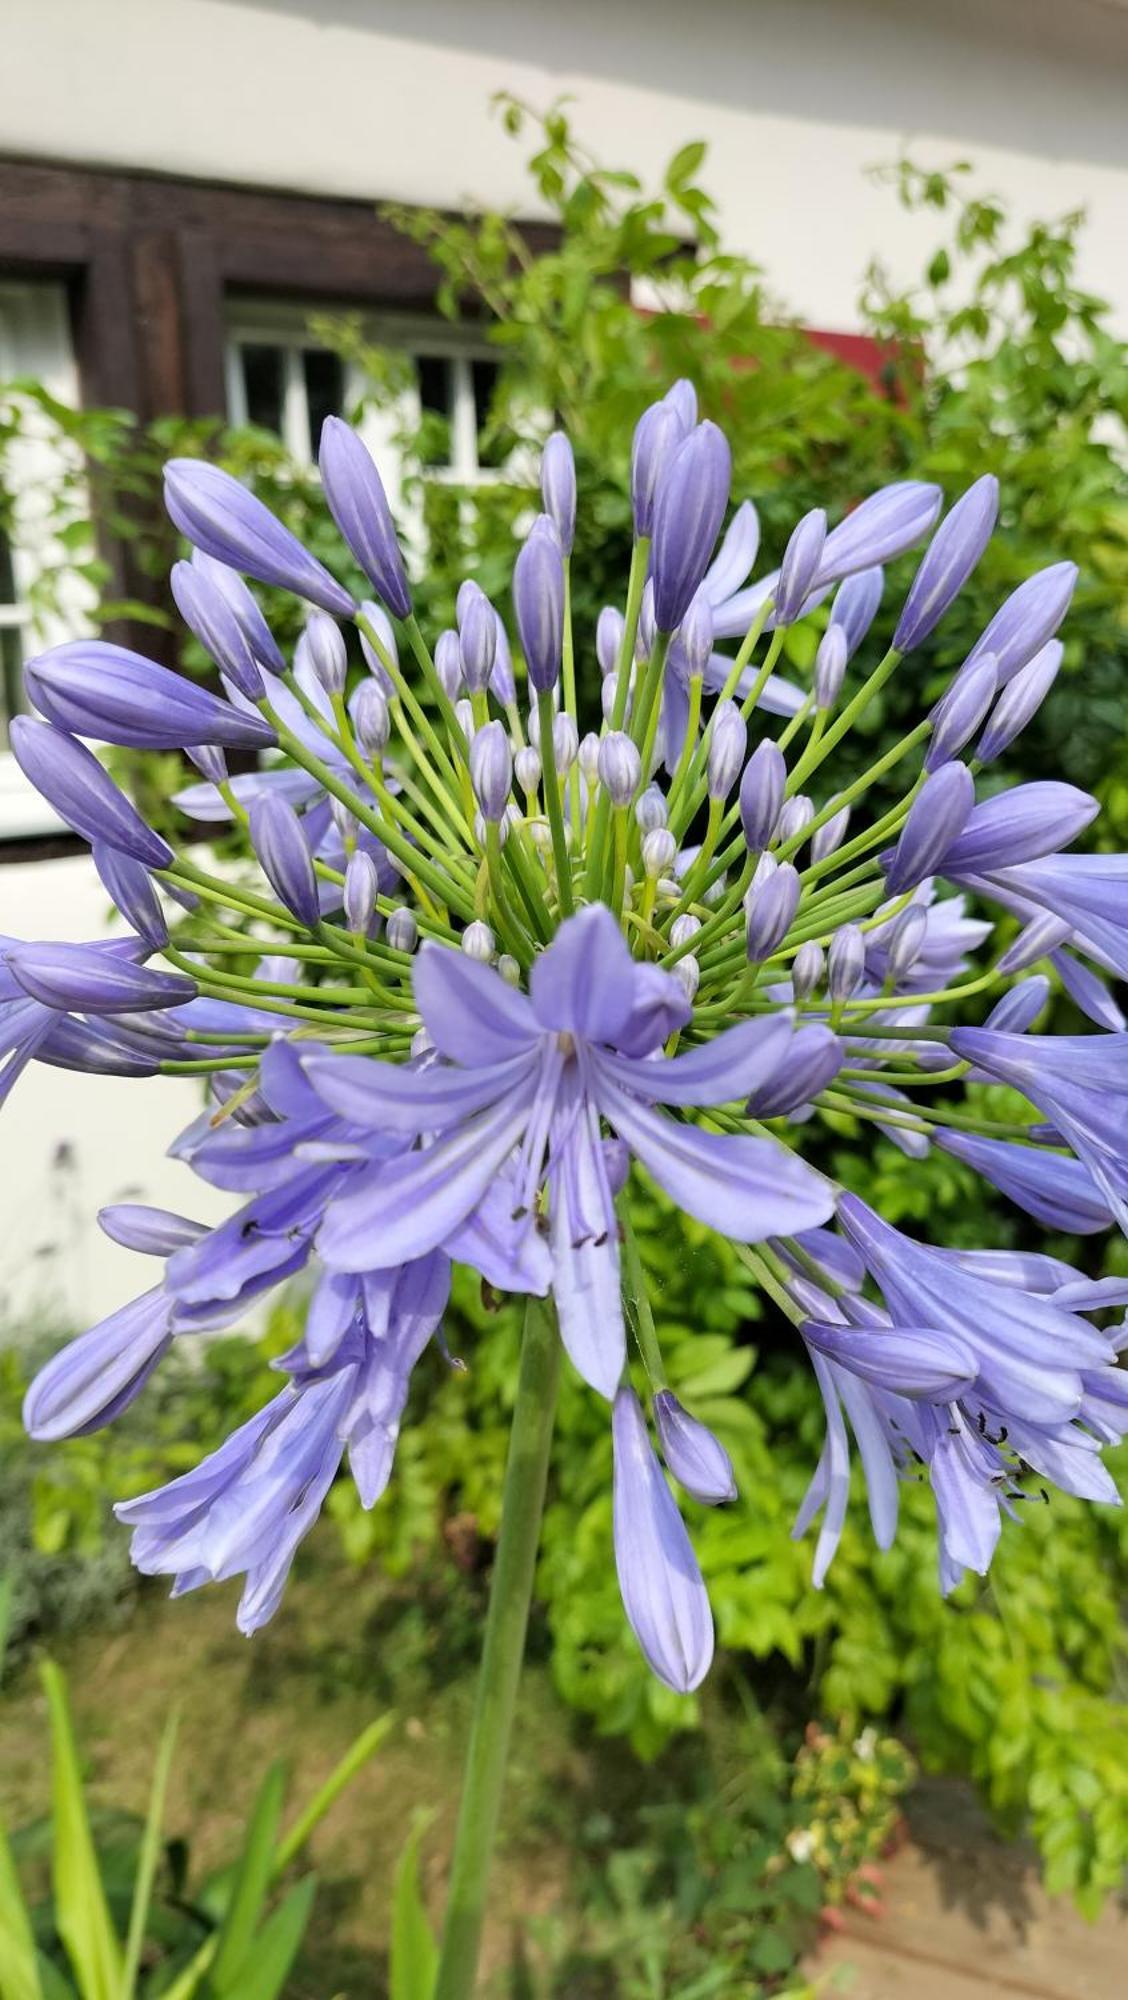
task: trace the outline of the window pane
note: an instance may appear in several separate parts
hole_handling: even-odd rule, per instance
[[[471,366],[478,446],[478,465],[483,468],[497,469],[503,466],[509,450],[507,442],[504,438],[487,438],[483,436],[490,418],[493,398],[500,372],[500,364],[492,360],[474,359]]]
[[[419,444],[421,463],[430,466],[449,466],[452,460],[450,422],[452,407],[452,372],[449,360],[442,357],[421,355],[416,357],[417,382],[422,414],[422,420]]]
[[[309,421],[311,457],[316,458],[322,425],[326,417],[341,414],[344,400],[344,367],[340,355],[321,349],[305,349],[302,355]]]
[[[14,580],[10,549],[6,536],[0,530],[0,604],[13,604],[17,602],[17,597]]]
[[[7,723],[12,717],[20,712],[23,706],[21,633],[18,627],[0,625],[0,752],[8,748]]]
[[[284,380],[284,350],[276,345],[246,344],[239,347],[248,420],[251,424],[281,436],[283,428]]]

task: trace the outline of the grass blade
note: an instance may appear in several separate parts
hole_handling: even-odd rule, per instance
[[[389,1714],[378,1718],[360,1734],[300,1815],[292,1828],[279,1843],[274,1855],[273,1872],[275,1876],[281,1873],[297,1855],[345,1787],[382,1744],[394,1724],[395,1715]]]
[[[36,1968],[36,1950],[32,1927],[6,1835],[0,1826],[0,2000],[42,2000],[42,1989]]]
[[[180,1716],[174,1710],[166,1724],[157,1753],[133,1891],[121,1984],[121,2000],[133,2000],[145,1934],[145,1929],[160,1850],[161,1831],[166,1793]]]
[[[114,1933],[89,1825],[64,1676],[49,1660],[42,1665],[41,1676],[48,1702],[53,1748],[53,1855],[56,1928],[65,1948],[82,2000],[118,2000],[121,1982],[120,1946]]]
[[[422,1898],[419,1881],[419,1850],[421,1841],[432,1814],[419,1814],[396,1865],[393,1896],[393,1918],[390,1963],[390,2000],[432,2000],[439,1962],[439,1953]]]
[[[218,1946],[211,1974],[211,1985],[217,1995],[233,1992],[233,1983],[240,1972],[252,1941],[273,1875],[274,1854],[285,1789],[285,1770],[280,1762],[270,1768],[257,1797],[243,1850],[237,1865],[228,1908],[220,1929]]]
[[[309,1921],[316,1887],[316,1876],[310,1875],[302,1880],[285,1898],[253,1938],[253,1959],[244,1969],[239,1979],[238,2000],[278,2000],[299,1950]]]

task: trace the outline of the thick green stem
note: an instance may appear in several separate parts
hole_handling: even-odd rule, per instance
[[[456,1833],[441,1957],[433,2000],[471,2000],[475,1987],[490,1868],[497,1828],[529,1613],[552,1436],[560,1366],[560,1345],[551,1301],[530,1297],[527,1304],[520,1367],[503,1493],[502,1512],[466,1767]]]

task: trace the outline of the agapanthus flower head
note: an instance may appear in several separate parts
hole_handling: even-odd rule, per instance
[[[51,1359],[27,1397],[28,1428],[50,1440],[91,1430],[136,1400],[172,1344],[233,1324],[268,1292],[302,1277],[308,1310],[279,1394],[198,1467],[124,1507],[137,1564],[183,1590],[240,1573],[240,1626],[253,1631],[275,1610],[296,1550],[337,1477],[351,1477],[366,1508],[386,1489],[415,1371],[429,1370],[457,1263],[500,1292],[550,1302],[563,1350],[608,1417],[614,1457],[613,1549],[627,1615],[647,1660],[672,1690],[696,1688],[713,1656],[712,1614],[667,1471],[695,1503],[740,1505],[728,1445],[668,1388],[631,1211],[651,1183],[677,1212],[724,1234],[813,1369],[827,1432],[796,1531],[820,1517],[813,1576],[820,1583],[845,1525],[853,1437],[880,1545],[895,1535],[899,1479],[921,1468],[937,1500],[942,1588],[989,1564],[1005,1514],[1020,1516],[1032,1476],[1089,1499],[1114,1498],[1099,1452],[1128,1428],[1118,1339],[1093,1321],[1128,1292],[1038,1252],[942,1250],[894,1228],[819,1170],[855,1134],[891,1140],[909,1177],[936,1146],[1047,1228],[1086,1236],[1128,1221],[1128,1032],[1111,980],[1128,977],[1128,858],[1086,848],[1097,802],[1064,782],[1005,786],[997,759],[1053,688],[1074,568],[1055,563],[1008,597],[926,719],[891,749],[830,761],[907,650],[927,641],[985,549],[999,500],[990,475],[957,499],[928,544],[884,651],[873,641],[888,563],[925,541],[941,512],[940,489],[912,479],[797,520],[778,571],[760,574],[757,508],[742,498],[727,524],[730,448],[686,381],[645,411],[632,442],[632,570],[589,641],[570,626],[568,571],[582,499],[567,438],[549,440],[538,515],[513,565],[518,658],[479,584],[461,584],[454,627],[426,641],[380,473],[358,435],[335,418],[322,428],[321,472],[348,566],[359,563],[377,596],[360,604],[249,491],[217,467],[178,459],[167,470],[168,509],[194,549],[173,575],[177,604],[217,667],[227,697],[120,649],[85,640],[30,663],[31,716],[11,725],[16,759],[62,819],[83,837],[129,935],[80,944],[0,939],[0,1101],[32,1061],[125,1078],[198,1072],[210,1101],[172,1148],[175,1159],[242,1204],[218,1228],[128,1202],[103,1212],[107,1233],[158,1264],[158,1282]],[[173,800],[189,818],[176,845],[149,828],[82,738],[183,750],[201,774]],[[314,605],[290,666],[240,571]],[[209,868],[194,841],[202,822],[246,835],[244,865]],[[1059,986],[1091,1030],[1062,1037],[1045,1028]],[[811,669],[775,675],[785,632],[814,613],[818,629],[786,643]],[[985,1115],[983,1079],[1018,1092],[1006,1126]],[[1002,949],[980,904],[1008,918]],[[578,698],[600,676],[593,713]]]

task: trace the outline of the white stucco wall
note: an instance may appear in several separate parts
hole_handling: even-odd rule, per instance
[[[0,1338],[23,1321],[80,1329],[147,1288],[159,1273],[159,1264],[110,1242],[96,1226],[96,1212],[103,1204],[122,1199],[150,1202],[212,1222],[231,1210],[232,1200],[195,1178],[187,1167],[164,1158],[166,1147],[202,1106],[202,1094],[190,1078],[127,1080],[84,1076],[34,1063],[20,1078],[0,1113]],[[87,854],[23,864],[4,861],[0,849],[0,934],[82,941],[107,935],[107,898]]]
[[[759,258],[782,298],[813,324],[852,325],[859,273],[877,247],[905,275],[920,268],[922,233],[864,174],[908,143],[931,162],[971,156],[987,182],[1029,214],[1089,207],[1087,275],[1128,324],[1128,263],[1123,254],[1128,204],[1128,10],[1124,0],[772,0],[619,0],[264,0],[3,0],[5,75],[0,101],[0,150],[334,193],[455,203],[468,196],[529,209],[518,151],[487,112],[491,93],[510,88],[540,105],[568,92],[581,133],[606,161],[652,172],[690,136],[711,140],[709,175],[730,240]]]

